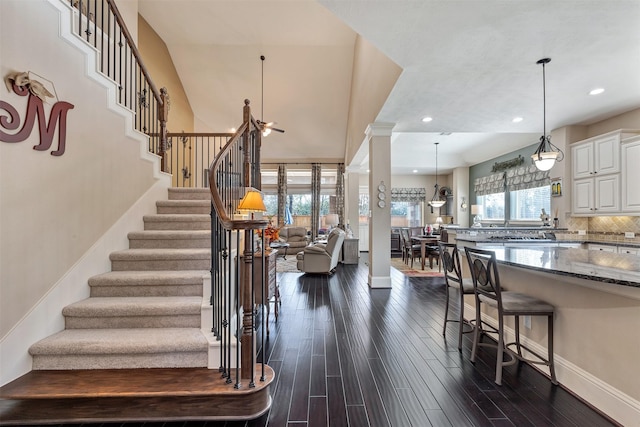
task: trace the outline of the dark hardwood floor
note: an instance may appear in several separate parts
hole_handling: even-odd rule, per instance
[[[470,335],[465,335],[463,353],[457,351],[456,324],[451,324],[446,340],[441,334],[444,309],[444,278],[407,278],[392,269],[393,288],[389,290],[370,290],[367,284],[366,254],[362,254],[360,265],[341,265],[333,276],[278,273],[282,302],[277,323],[271,318],[271,335],[263,353],[275,373],[275,380],[272,386],[273,405],[271,411],[260,419],[247,422],[160,422],[109,424],[103,426],[219,426],[240,427],[267,426],[271,427],[362,426],[382,427],[427,426],[610,426],[614,424],[560,387],[554,387],[547,378],[528,365],[506,367],[502,387],[494,383],[495,351],[482,347],[475,365],[470,362]]]

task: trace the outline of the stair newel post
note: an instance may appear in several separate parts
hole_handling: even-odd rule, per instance
[[[255,379],[256,343],[255,330],[256,332],[255,323],[256,316],[255,291],[255,270],[256,266],[255,257],[255,247],[254,243],[255,239],[255,232],[253,228],[250,231],[251,250],[252,256],[250,282],[248,286],[250,290],[251,299],[250,333],[250,352],[253,362],[250,366],[249,381],[249,387],[251,388],[255,387]],[[260,265],[264,265],[264,261],[263,263]]]
[[[244,234],[244,248],[241,279],[242,313],[243,321],[241,332],[241,378],[246,379],[253,380],[252,376],[255,365],[254,338],[253,332],[254,326],[254,306],[253,279],[254,250],[253,245],[253,229],[245,229]]]
[[[266,253],[265,246],[265,233],[263,232],[261,236],[261,248],[263,248],[261,252],[261,284],[260,282],[261,290],[261,300],[264,305],[265,300],[267,305],[269,304],[268,295],[265,295],[265,268],[266,264],[265,253]],[[265,343],[266,327],[266,323],[264,315],[264,306],[261,311],[263,320],[261,326],[261,349],[262,353],[261,362],[261,374],[260,381],[265,381]]]
[[[250,148],[251,132],[251,126],[247,126],[242,139],[243,161],[243,182],[245,187],[252,185],[251,174],[251,152]],[[244,123],[251,123],[251,114],[249,105],[250,101],[247,99],[245,99],[245,105],[243,109],[243,119]]]
[[[232,310],[232,284],[238,282],[239,265],[237,262],[234,269],[233,260],[233,256],[228,256],[228,270],[229,274],[225,284],[225,296],[223,300],[226,308],[227,316],[224,322],[226,330],[226,350],[227,352],[225,362],[225,373],[224,376],[228,385],[232,382],[231,376],[232,344],[231,346],[232,332],[231,328]],[[229,242],[231,243],[232,231],[228,229]],[[239,236],[236,234],[236,248],[238,248]],[[231,271],[235,271],[233,278],[236,281],[232,281]]]
[[[167,137],[167,126],[169,107],[169,96],[166,87],[162,87],[160,91],[161,104],[158,112],[159,116],[160,134],[159,155],[161,159],[161,170],[164,172],[168,172],[166,165]]]
[[[236,389],[240,388],[240,371],[241,367],[240,360],[242,331],[241,324],[241,290],[243,285],[242,283],[243,279],[241,275],[245,273],[246,266],[240,262],[236,262],[235,295],[235,299],[236,331],[235,335],[236,335],[236,382],[234,386]],[[240,251],[240,233],[238,229],[236,233],[236,246]]]

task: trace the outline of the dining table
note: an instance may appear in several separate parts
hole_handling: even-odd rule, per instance
[[[439,236],[435,235],[418,235],[414,236],[410,236],[413,242],[418,242],[421,246],[421,267],[423,271],[425,269],[426,247],[428,246],[437,245],[439,241]],[[433,268],[432,262],[429,268]]]

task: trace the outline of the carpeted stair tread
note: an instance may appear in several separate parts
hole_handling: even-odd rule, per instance
[[[156,202],[156,206],[173,207],[189,206],[194,207],[211,207],[211,200],[189,199],[185,199],[183,200],[162,200]]]
[[[175,296],[203,296],[204,277],[210,277],[210,271],[206,270],[161,270],[135,271],[114,271],[105,273],[89,278],[88,282],[91,289],[90,293],[92,297],[112,297]]]
[[[208,230],[211,226],[211,218],[209,214],[158,214],[154,215],[145,215],[143,218],[145,230]]]
[[[145,223],[160,222],[210,222],[211,218],[209,214],[155,214],[151,215],[144,215],[143,220]]]
[[[203,280],[203,276],[211,274],[206,270],[196,271],[198,270],[171,271],[169,270],[165,271],[159,270],[157,271],[114,271],[101,274],[90,278],[88,282],[90,286],[129,286],[133,284],[141,286],[174,285],[201,285]]]
[[[186,260],[201,259],[210,259],[210,249],[197,248],[187,249],[166,249],[159,248],[155,249],[129,249],[112,252],[109,257],[111,261],[130,261],[137,260],[141,261],[152,260],[178,260],[182,259]]]
[[[211,200],[211,191],[207,188],[168,188],[168,196],[170,200]]]
[[[157,240],[164,239],[184,239],[188,238],[205,239],[210,239],[211,235],[211,230],[145,230],[143,231],[136,231],[128,233],[128,238]]]
[[[150,248],[148,249],[159,248],[209,248],[211,245],[211,233],[208,228],[203,230],[150,230],[131,232],[128,235],[130,249]]]
[[[63,316],[86,317],[108,317],[131,316],[174,315],[194,314],[199,315],[201,309],[202,297],[192,296],[161,296],[159,297],[92,297],[72,304],[65,307],[62,312]]]
[[[160,201],[156,202],[157,214],[210,214],[211,210],[211,202],[208,200],[169,200],[165,201]]]
[[[208,342],[199,328],[134,328],[132,329],[68,329],[50,336],[36,343],[30,347],[29,352],[32,356],[43,355],[61,355],[65,354],[86,355],[121,354],[141,354],[159,352],[163,353],[172,352],[179,353],[184,352],[207,351]]]

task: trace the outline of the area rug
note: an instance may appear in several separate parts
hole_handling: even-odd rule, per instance
[[[292,272],[301,273],[301,271],[297,269],[297,265],[296,254],[286,255],[286,261],[280,256],[277,257],[276,262],[276,272]]]
[[[410,265],[405,264],[402,258],[391,258],[391,266],[397,270],[401,273],[408,277],[443,277],[443,273],[438,270],[438,266],[434,264],[434,268],[432,269],[429,268],[428,264],[425,265],[425,270],[421,270],[421,265],[419,261],[414,261],[413,268],[410,267]]]

